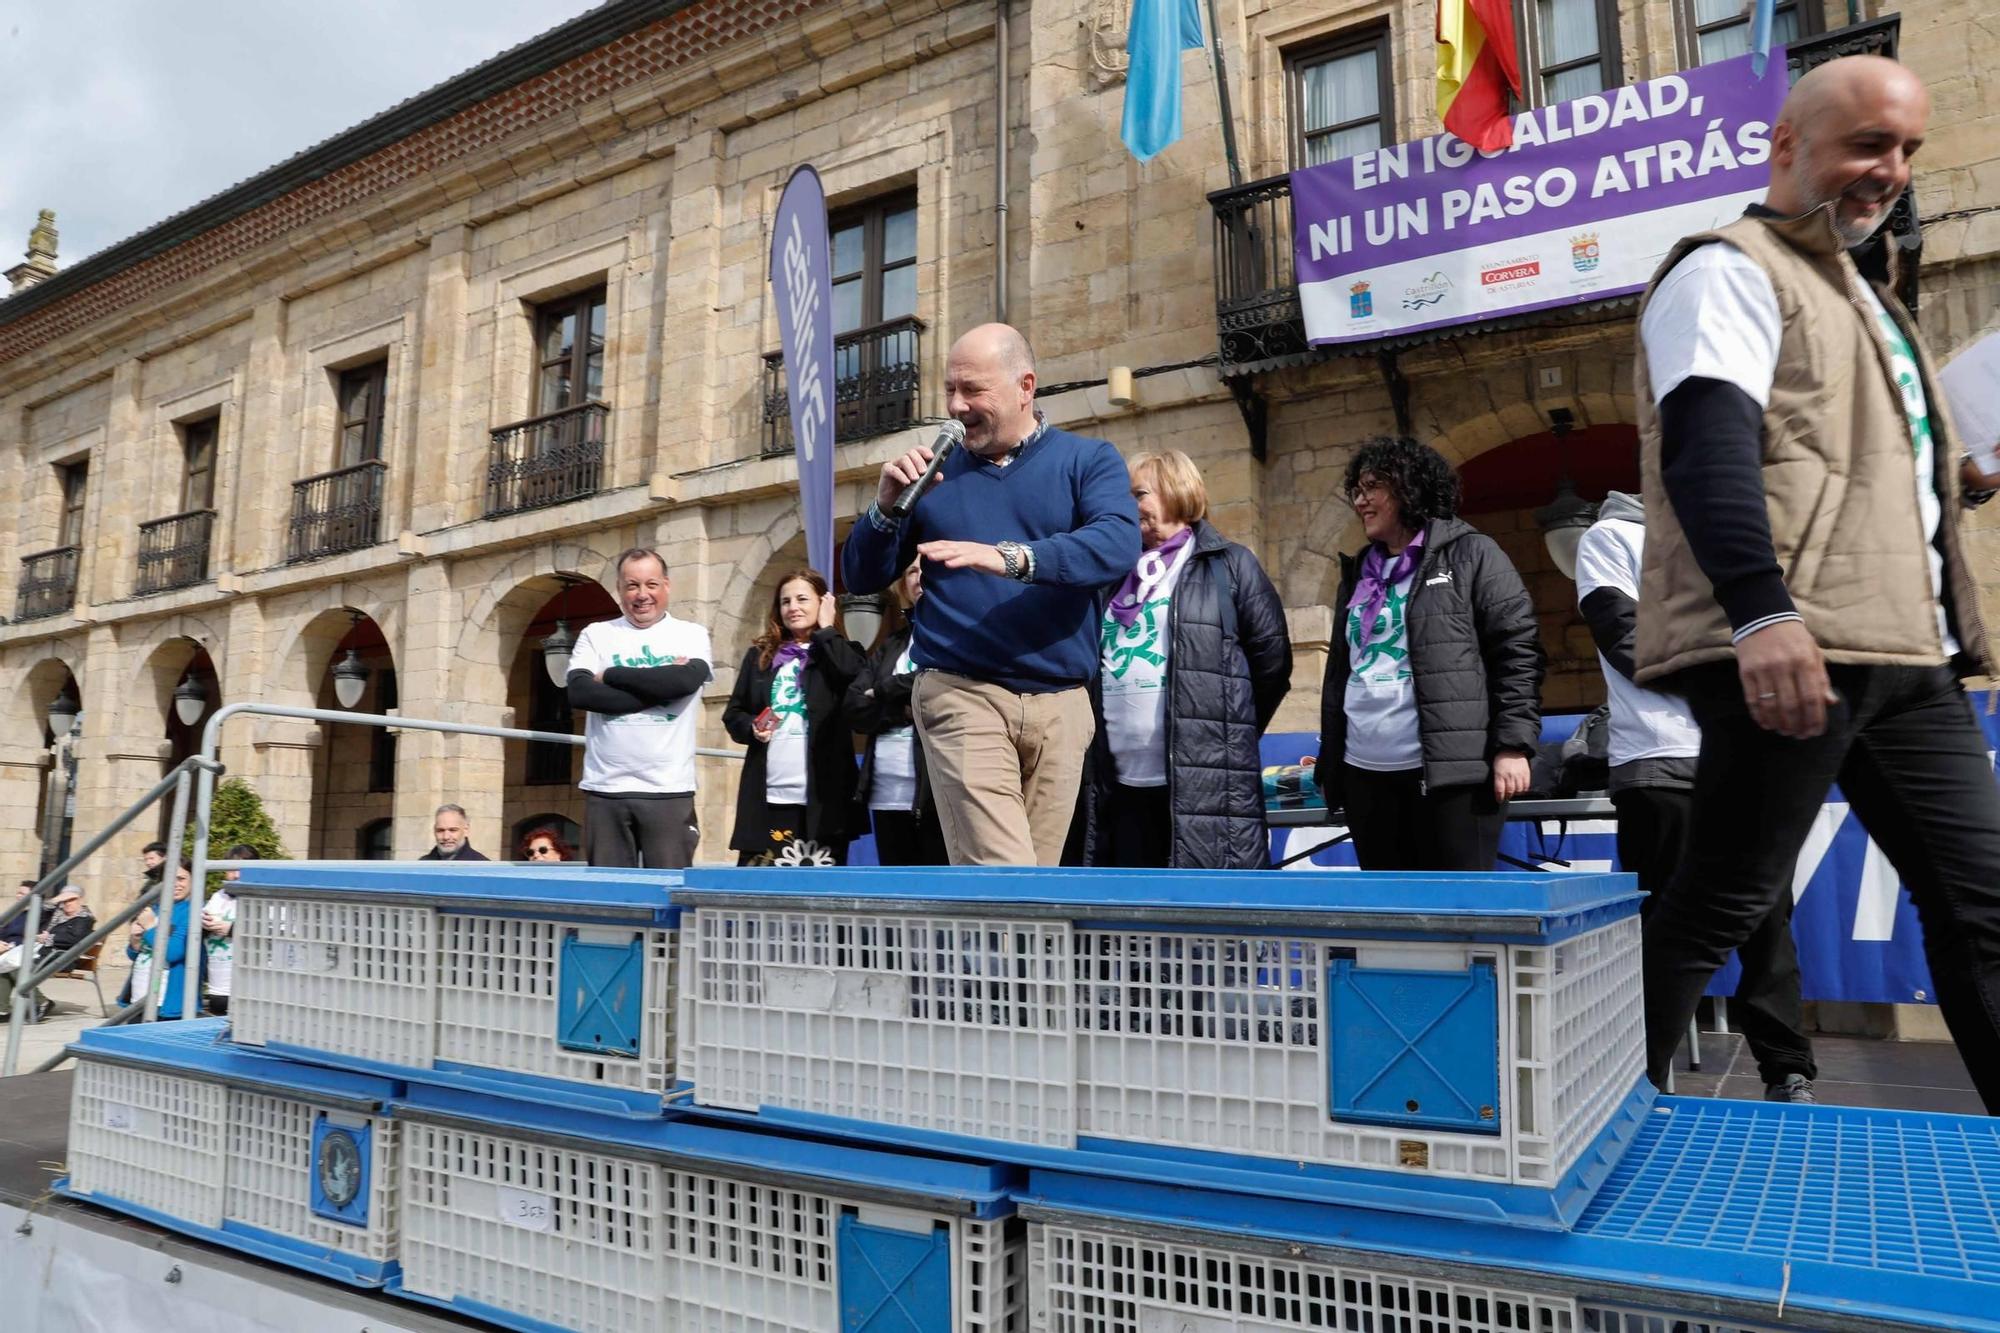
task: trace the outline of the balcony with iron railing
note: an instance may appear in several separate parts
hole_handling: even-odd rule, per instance
[[[595,400],[492,430],[487,475],[485,515],[492,517],[559,504],[596,493],[604,487],[610,405]]]
[[[1280,175],[1213,192],[1208,196],[1213,214],[1213,246],[1220,373],[1231,380],[1323,358],[1307,341],[1294,266],[1294,221],[1290,175]],[[1792,78],[1838,56],[1867,53],[1895,55],[1900,17],[1892,15],[1793,42],[1786,50]],[[1899,252],[1900,296],[1914,309],[1921,234],[1912,198],[1907,192],[1898,202],[1886,230]],[[1562,318],[1561,312],[1508,316],[1419,335],[1406,341],[1421,341]],[[1346,351],[1380,351],[1382,343],[1350,343]]]
[[[380,540],[380,524],[387,465],[379,460],[369,460],[295,481],[288,534],[287,563],[299,563],[368,547]]]
[[[62,614],[73,607],[77,592],[80,545],[67,545],[24,557],[17,592],[15,621],[25,621]]]
[[[917,422],[921,379],[921,340],[924,324],[910,316],[837,336],[834,340],[835,438],[837,443],[887,433]],[[765,357],[763,408],[763,452],[768,455],[789,452],[793,447],[793,434],[782,353],[768,353]]]
[[[199,509],[140,524],[139,530],[138,575],[135,590],[136,595],[147,595],[192,586],[207,579],[214,509]]]

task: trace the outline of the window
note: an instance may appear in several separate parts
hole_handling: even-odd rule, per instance
[[[361,860],[393,860],[393,819],[381,818],[364,825],[356,832],[356,857]]]
[[[540,306],[536,320],[536,346],[539,370],[534,409],[538,416],[602,399],[606,314],[606,292],[601,287]]]
[[[83,543],[85,506],[87,497],[88,462],[79,462],[58,468],[62,492],[62,509],[58,545],[64,547],[79,546]]]
[[[395,791],[397,742],[396,734],[388,727],[370,727],[371,744],[368,791],[373,792],[391,792]],[[396,678],[393,668],[382,668],[377,675],[377,710],[384,714],[398,706]]]
[[[1750,9],[1739,0],[1680,0],[1680,25],[1689,45],[1688,64],[1701,66],[1749,53],[1751,34]],[[1789,44],[1802,36],[1818,35],[1819,6],[1798,4],[1795,0],[1779,0],[1775,7],[1772,30],[1773,45]]]
[[[1377,149],[1392,141],[1391,69],[1388,30],[1379,27],[1360,34],[1348,34],[1286,56],[1291,122],[1293,126],[1293,160],[1298,167],[1310,167]]]
[[[380,459],[386,391],[387,360],[340,372],[336,389],[337,438],[334,468],[341,469]]]
[[[565,688],[555,685],[549,678],[538,653],[529,654],[530,698],[529,729],[560,734],[573,733],[573,717]],[[527,745],[525,785],[569,785],[573,779],[572,765],[576,747],[558,742],[529,741]]]
[[[833,294],[833,328],[836,336],[914,315],[916,307],[916,261],[917,199],[914,191],[905,191],[835,213],[830,220],[831,271]],[[839,350],[835,376],[844,379],[860,371],[857,347]]]
[[[185,465],[178,513],[188,513],[213,508],[215,462],[219,417],[212,416],[202,420],[188,423],[180,427]]]
[[[1516,21],[1522,31],[1524,90],[1532,105],[1543,106],[1606,90],[1622,81],[1617,32],[1617,13],[1614,0],[1532,0],[1531,22]]]

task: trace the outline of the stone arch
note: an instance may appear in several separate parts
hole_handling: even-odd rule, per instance
[[[83,695],[82,679],[67,656],[59,651],[49,653],[23,665],[12,677],[5,689],[6,696],[4,737],[6,742],[40,750],[47,728],[47,713],[65,684],[71,686],[80,702],[87,706],[89,702]],[[73,654],[79,661],[82,654]]]
[[[804,532],[797,504],[782,505],[765,529],[753,538],[751,546],[741,553],[717,602],[715,623],[710,626],[717,659],[718,675],[726,663],[732,669],[748,645],[762,629],[768,600],[779,572],[804,563]]]
[[[222,654],[223,636],[199,618],[182,615],[156,626],[133,651],[134,672],[121,703],[136,710],[135,716],[126,719],[127,727],[149,728],[154,720],[164,720],[173,707],[173,694],[191,665],[199,656],[206,654],[218,682],[224,679]]]
[[[518,640],[542,605],[562,587],[562,576],[580,577],[610,590],[611,563],[618,552],[604,552],[583,541],[559,541],[518,556],[484,581],[483,589],[468,611],[456,645],[455,657],[463,673],[457,683],[465,700],[503,705],[508,695],[508,674]]]
[[[296,609],[278,626],[266,631],[266,644],[284,646],[271,654],[278,664],[263,681],[264,693],[271,702],[302,707],[313,707],[336,647],[352,625],[350,612],[359,612],[380,627],[394,657],[402,626],[403,608],[400,601],[374,595],[365,590],[337,585],[332,591],[343,599],[330,605],[317,599]]]

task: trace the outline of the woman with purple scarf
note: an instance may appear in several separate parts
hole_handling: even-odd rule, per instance
[[[1346,492],[1369,542],[1358,557],[1344,557],[1333,627],[1338,638],[1329,655],[1322,696],[1322,737],[1315,775],[1330,808],[1342,808],[1364,870],[1492,870],[1508,799],[1525,791],[1540,726],[1539,697],[1544,661],[1533,605],[1520,577],[1498,544],[1457,518],[1459,480],[1441,454],[1409,438],[1376,438],[1358,449],[1345,471]]]
[[[764,632],[747,651],[722,718],[727,732],[748,748],[739,783],[736,816],[730,846],[739,852],[739,864],[770,861],[841,865],[846,859],[857,771],[851,730],[843,713],[846,690],[865,665],[865,653],[836,626],[835,604],[821,575],[806,568],[782,576],[774,593]]]
[[[1184,452],[1140,454],[1129,465],[1143,546],[1138,565],[1113,591],[1102,621],[1102,668],[1092,696],[1098,717],[1084,799],[1084,856],[1088,864],[1121,867],[1257,868],[1269,864],[1258,741],[1289,688],[1292,656],[1281,600],[1253,554],[1208,524],[1205,484]]]

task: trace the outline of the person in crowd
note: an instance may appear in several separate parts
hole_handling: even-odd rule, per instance
[[[1647,897],[1641,906],[1642,921],[1650,923],[1685,852],[1701,734],[1684,699],[1635,684],[1633,658],[1645,539],[1644,508],[1639,498],[1612,490],[1577,547],[1575,576],[1579,607],[1596,643],[1610,706],[1608,756],[1610,797],[1617,811],[1617,847],[1620,866],[1634,874]],[[1813,1102],[1816,1066],[1808,1038],[1803,1033],[1801,982],[1796,945],[1790,927],[1793,897],[1787,892],[1737,951],[1743,968],[1731,1011],[1759,1068],[1768,1101]]]
[[[159,917],[149,908],[133,919],[126,952],[131,960],[131,1003],[144,1005],[156,964],[166,967],[163,994],[157,1010],[160,1020],[178,1020],[182,1015],[183,980],[190,937],[192,863],[184,857],[175,873],[172,890],[173,902],[165,942],[158,940]],[[205,956],[199,969],[205,974]]]
[[[1261,868],[1269,864],[1269,836],[1264,817],[1260,738],[1289,689],[1293,657],[1281,599],[1254,555],[1208,523],[1206,485],[1192,460],[1178,450],[1135,456],[1128,471],[1144,550],[1134,568],[1114,590],[1101,623],[1101,660],[1085,839],[1087,864],[1118,867]]]
[[[438,807],[434,814],[433,827],[434,847],[417,859],[427,861],[457,861],[484,862],[490,859],[472,847],[469,836],[469,820],[463,807],[453,802]]]
[[[574,852],[555,829],[544,824],[528,832],[521,840],[517,851],[518,859],[531,863],[548,864],[575,860]]]
[[[1834,781],[1911,890],[1941,1011],[1989,1113],[2000,1111],[2000,800],[1985,740],[1954,673],[1997,674],[1960,523],[1961,488],[2000,485],[1962,457],[1922,341],[1889,285],[1864,275],[1890,254],[1874,236],[1909,183],[1912,157],[1925,137],[1930,97],[1915,73],[1887,58],[1851,55],[1814,67],[1791,88],[1772,133],[1768,195],[1742,218],[1674,245],[1641,300],[1636,383],[1647,532],[1635,654],[1639,682],[1686,696],[1702,731],[1686,855],[1644,935],[1648,1074],[1664,1087],[1680,1039],[1714,971],[1760,927],[1789,888],[1795,859]]]
[[[237,900],[227,886],[240,878],[240,869],[232,868],[221,873],[225,885],[206,897],[203,905],[202,932],[206,971],[205,1001],[207,1012],[221,1017],[228,1014],[233,973],[233,929],[238,907]],[[249,860],[262,859],[256,849],[246,844],[237,844],[229,849],[228,860]]]
[[[949,858],[930,785],[922,746],[916,738],[910,700],[916,672],[911,654],[912,617],[922,594],[921,562],[913,560],[893,587],[896,609],[885,617],[882,633],[864,668],[848,689],[845,707],[850,726],[868,739],[857,787],[857,829],[864,809],[872,820],[878,861],[889,866],[948,864]]]
[[[722,720],[730,736],[748,748],[739,783],[735,826],[730,844],[742,863],[781,853],[789,843],[824,854],[843,865],[852,835],[852,808],[857,779],[852,734],[843,709],[848,689],[866,665],[864,651],[846,638],[836,623],[836,604],[820,574],[807,568],[783,575],[774,592],[764,631],[746,652]]]
[[[650,548],[631,548],[620,555],[615,566],[620,617],[586,626],[571,652],[567,693],[572,707],[586,712],[584,850],[594,866],[683,868],[691,864],[700,838],[696,810],[696,758],[701,690],[712,678],[712,645],[707,627],[669,615],[670,578],[664,557]]]
[[[81,942],[96,928],[94,917],[85,905],[81,893],[72,886],[66,886],[51,900],[51,915],[38,935],[35,962],[45,967],[48,960]],[[11,1003],[17,978],[6,953],[0,953],[0,1021],[11,1013]],[[47,996],[41,996],[30,1021],[40,1023],[54,1006]],[[11,951],[18,962],[22,953],[17,949]]]
[[[842,569],[846,585],[856,592],[880,591],[921,555],[926,599],[912,639],[913,709],[947,846],[954,864],[1055,865],[1069,835],[1093,724],[1088,687],[1097,672],[1102,591],[1126,575],[1140,555],[1138,527],[1124,462],[1112,444],[1047,426],[1035,408],[1036,367],[1026,339],[1010,326],[989,323],[961,336],[948,353],[944,377],[948,411],[964,428],[965,446],[951,455],[905,519],[890,516],[898,497],[925,472],[933,452],[920,446],[883,466],[875,499],[845,542]]]
[[[136,895],[150,901],[156,897],[163,878],[167,848],[164,842],[152,841],[141,849],[142,878]],[[129,977],[117,998],[121,1007],[130,1003],[131,981]]]
[[[1370,870],[1492,870],[1508,800],[1526,790],[1540,727],[1539,692],[1545,664],[1533,604],[1516,570],[1498,545],[1456,516],[1460,484],[1446,459],[1429,447],[1405,437],[1372,439],[1349,460],[1344,483],[1368,541],[1359,557],[1344,557],[1335,613],[1341,643],[1330,653],[1323,686],[1321,747],[1314,773],[1330,808],[1343,808],[1361,867]]]
[[[0,1015],[7,1011],[11,1003],[16,974],[27,965],[29,952],[24,946],[27,921],[24,911],[0,927]],[[15,896],[17,901],[25,898],[34,890],[37,880],[21,880]],[[37,1012],[32,1018],[38,1022],[42,1013]]]

